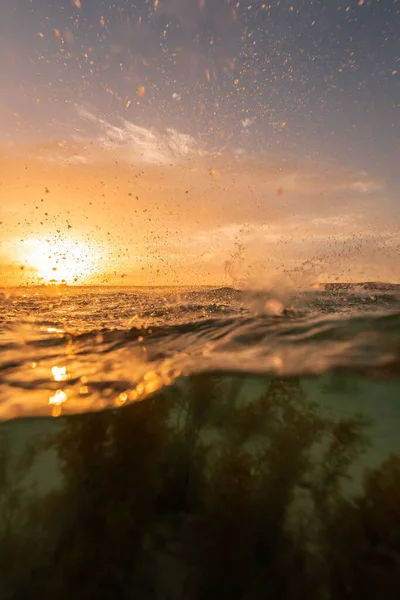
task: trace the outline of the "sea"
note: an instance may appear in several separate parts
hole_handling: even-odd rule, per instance
[[[299,289],[177,288],[46,287],[0,290],[0,600],[146,600],[255,600],[262,599],[353,600],[400,599],[400,285],[367,282],[355,284],[328,284]]]

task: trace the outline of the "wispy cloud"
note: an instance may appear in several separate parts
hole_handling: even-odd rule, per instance
[[[95,126],[96,141],[105,148],[117,152],[119,157],[133,163],[143,162],[161,165],[178,163],[183,160],[196,156],[201,156],[202,152],[198,142],[190,135],[181,133],[174,129],[168,128],[162,132],[140,126],[120,117],[118,124],[115,125],[80,107],[78,111],[81,118]]]
[[[341,165],[306,158],[248,157],[235,158],[225,153],[216,156],[203,150],[195,138],[173,130],[159,131],[139,126],[122,119],[116,124],[81,108],[79,129],[80,137],[66,142],[57,142],[29,150],[29,161],[24,157],[9,157],[3,180],[4,206],[12,206],[15,213],[4,214],[4,233],[14,240],[17,223],[23,237],[56,234],[67,241],[75,230],[82,230],[89,240],[110,242],[113,248],[102,263],[103,271],[114,272],[117,282],[121,272],[128,274],[124,281],[170,281],[187,283],[195,271],[205,281],[221,281],[224,277],[224,266],[239,245],[245,248],[244,269],[257,279],[261,271],[269,278],[269,272],[292,268],[317,256],[326,273],[349,269],[353,263],[381,266],[383,261],[375,257],[398,253],[393,236],[397,236],[398,224],[383,208],[390,198],[384,181],[376,180],[369,173]],[[30,205],[29,219],[23,227],[19,227],[16,210],[24,205]],[[134,164],[143,165],[138,176],[132,177]],[[15,259],[15,249],[7,252],[8,263]],[[15,176],[19,176],[18,195],[15,186]],[[50,194],[43,193],[45,187],[50,189]]]
[[[366,177],[362,180],[358,180],[348,184],[347,189],[363,193],[371,193],[383,190],[384,186],[383,182],[379,181]]]

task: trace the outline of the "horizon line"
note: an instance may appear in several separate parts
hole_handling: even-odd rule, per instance
[[[78,285],[74,284],[63,284],[27,284],[13,285],[9,286],[5,285],[0,286],[0,291],[16,289],[71,289],[94,288],[146,288],[144,289],[152,288],[156,289],[163,288],[205,288],[209,289],[222,288],[231,289],[240,291],[244,289],[231,284],[179,284],[164,284],[162,285],[146,284],[82,284]],[[323,286],[328,285],[333,286],[350,285],[354,286],[361,285],[375,285],[400,286],[400,281],[396,282],[392,281],[368,280],[351,281],[328,281],[313,284],[310,286],[317,285]]]

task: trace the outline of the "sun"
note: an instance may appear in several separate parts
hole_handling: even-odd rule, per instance
[[[79,282],[83,282],[98,271],[98,265],[100,258],[99,253],[93,245],[83,241],[79,241],[71,239],[31,239],[24,242],[26,248],[25,263],[36,271],[39,282],[47,284],[73,284]]]

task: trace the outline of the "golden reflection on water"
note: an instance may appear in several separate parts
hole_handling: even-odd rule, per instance
[[[125,392],[121,392],[123,393],[120,393],[117,399],[117,404],[121,406],[121,405],[125,404],[125,403],[128,399],[128,394]]]
[[[281,357],[276,355],[272,359],[272,363],[274,370],[276,373],[280,373],[282,371],[283,367],[283,361]]]
[[[146,372],[135,388],[129,391],[125,391],[119,394],[115,401],[117,406],[123,406],[128,401],[135,402],[139,400],[142,400],[165,387],[172,385],[181,374],[180,370],[176,369],[169,372],[166,370],[160,374],[153,370]]]
[[[54,395],[52,395],[49,399],[49,404],[57,405],[61,405],[63,403],[67,400],[67,393],[62,390],[57,390]]]
[[[57,333],[64,334],[64,331],[61,329],[53,327],[47,327],[46,330],[49,333]]]
[[[49,403],[52,407],[52,417],[60,417],[62,410],[62,406],[67,400],[67,393],[62,390],[57,390],[49,399]]]
[[[68,380],[70,376],[67,372],[67,367],[65,366],[60,367],[56,366],[52,366],[52,373],[54,381],[60,382]]]

